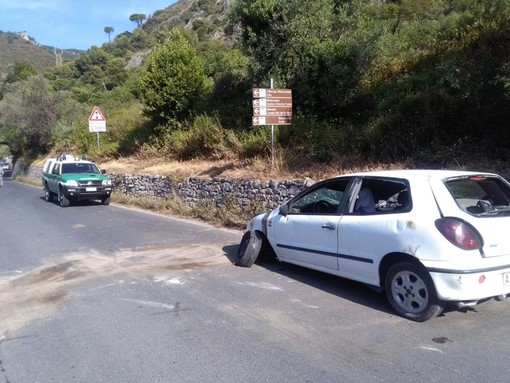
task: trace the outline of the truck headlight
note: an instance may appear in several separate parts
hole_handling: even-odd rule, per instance
[[[102,182],[102,186],[110,186],[112,185],[111,180],[103,180]]]
[[[75,180],[69,180],[67,181],[66,181],[64,185],[68,187],[78,187],[78,182]]]

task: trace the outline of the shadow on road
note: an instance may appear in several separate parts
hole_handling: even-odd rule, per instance
[[[386,313],[397,315],[388,303],[384,292],[380,293],[362,283],[295,265],[274,260],[266,260],[257,260],[256,265],[270,271],[328,293],[361,305]],[[471,312],[476,312],[478,306],[461,308],[454,304],[448,304],[441,316],[453,311],[466,313]],[[231,263],[235,264],[237,257],[238,244],[223,247],[224,252]]]
[[[377,292],[364,284],[299,266],[287,263],[278,262],[277,260],[257,260],[255,267],[258,266],[270,271],[315,288],[336,296],[367,307],[386,313],[395,314],[386,299],[385,294]],[[223,246],[223,250],[230,262],[235,263],[238,245]]]
[[[72,201],[68,207],[65,208],[71,208],[81,206],[105,206],[98,200],[83,200],[81,201]],[[55,198],[54,196],[52,204],[59,205],[59,201],[58,203],[56,196]],[[42,201],[46,202],[45,199],[44,195],[39,197]]]

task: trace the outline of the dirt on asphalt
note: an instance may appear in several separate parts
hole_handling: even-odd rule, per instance
[[[133,279],[153,276],[170,275],[171,277],[201,268],[228,265],[229,261],[224,252],[219,246],[212,246],[195,245],[193,246],[137,248],[122,250],[112,253],[103,254],[96,251],[75,252],[65,256],[58,262],[49,263],[24,272],[18,275],[0,280],[0,342],[6,337],[9,332],[20,328],[34,320],[44,317],[63,306],[72,295],[73,287],[93,279],[118,276],[122,275]]]

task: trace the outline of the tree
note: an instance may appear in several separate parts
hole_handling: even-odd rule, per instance
[[[135,13],[131,15],[130,14],[129,20],[137,23],[137,26],[141,26],[146,19],[146,15],[144,14],[139,13]]]
[[[25,61],[16,61],[12,70],[6,77],[6,83],[13,83],[19,81],[25,80],[31,76],[36,75],[37,72],[32,65]]]
[[[108,34],[109,42],[110,44],[111,42],[111,33],[115,32],[114,31],[114,28],[110,26],[106,26],[104,29],[104,32]]]
[[[126,77],[126,72],[123,65],[119,65],[120,59],[114,57],[103,49],[97,47],[93,47],[86,52],[80,55],[74,62],[77,75],[81,83],[93,85],[96,90],[110,90],[116,86],[121,85]],[[114,66],[117,70],[111,70]]]
[[[0,131],[14,155],[31,155],[49,150],[51,143],[51,131],[59,116],[58,108],[59,94],[52,91],[49,81],[40,76],[31,76],[26,80],[11,84],[7,88],[4,99],[0,103]]]
[[[169,40],[150,54],[147,59],[147,65],[140,78],[139,95],[144,107],[145,113],[158,122],[166,122],[188,117],[193,108],[208,90],[208,82],[204,72],[204,66],[197,54],[196,50],[178,29],[174,29],[170,34]]]

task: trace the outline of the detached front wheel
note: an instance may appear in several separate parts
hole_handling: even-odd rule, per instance
[[[246,233],[245,233],[238,248],[237,259],[235,263],[236,265],[244,267],[251,267],[255,262],[260,252],[262,244],[262,234],[257,231],[251,231]]]
[[[419,265],[408,262],[400,262],[395,264],[391,267],[386,275],[385,282],[385,292],[390,303],[397,313],[403,317],[418,322],[422,322],[441,314],[445,306],[445,302],[438,300],[436,292],[431,277],[425,269]]]

